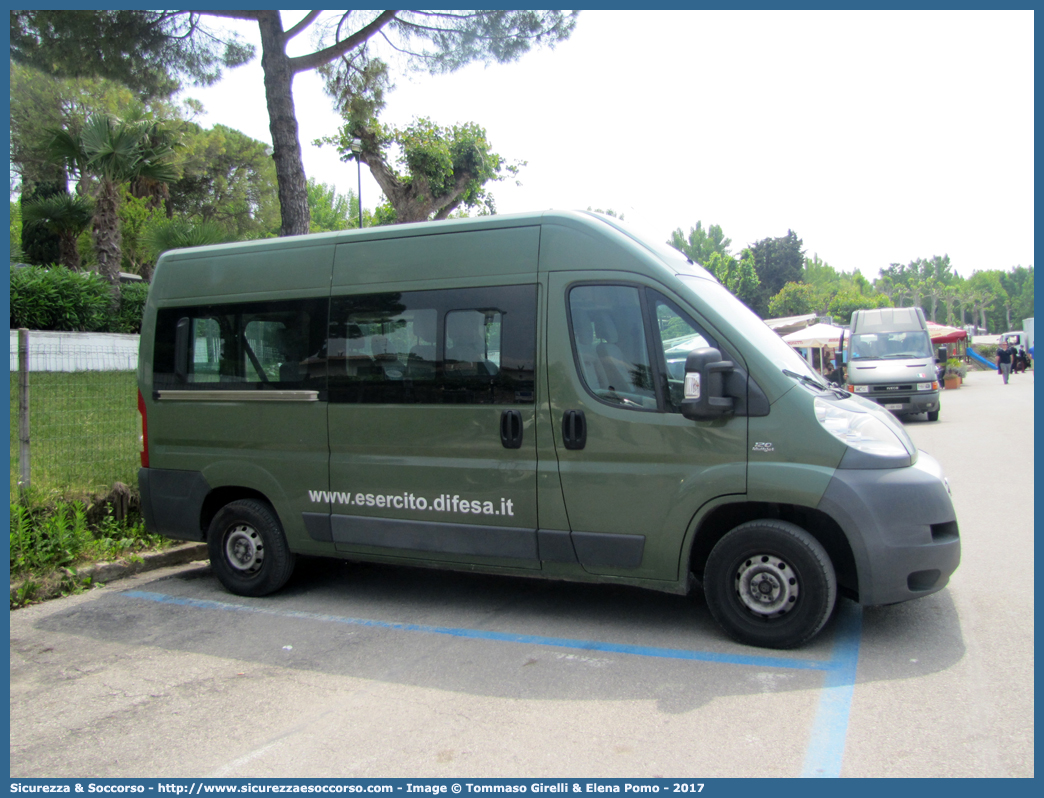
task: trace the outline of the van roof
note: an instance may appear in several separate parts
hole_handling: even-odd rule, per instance
[[[923,330],[927,329],[922,310],[916,306],[908,308],[883,308],[857,311],[853,314],[851,328],[852,334],[907,331],[912,330]]]
[[[192,260],[213,255],[227,255],[235,251],[295,249],[305,247],[374,240],[384,240],[461,232],[523,227],[541,224],[560,224],[608,233],[608,227],[654,254],[676,273],[694,275],[715,280],[712,274],[670,245],[640,235],[619,219],[591,211],[548,210],[544,211],[379,226],[367,228],[237,242],[171,250],[161,254],[164,261]]]

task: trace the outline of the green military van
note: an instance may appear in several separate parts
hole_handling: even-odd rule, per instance
[[[143,440],[140,486],[147,527],[170,538],[207,541],[214,573],[231,593],[257,597],[279,589],[290,578],[296,554],[638,586],[680,594],[701,584],[711,613],[729,635],[748,644],[781,648],[799,645],[815,636],[831,616],[838,593],[866,605],[901,602],[943,589],[960,559],[958,527],[947,483],[936,460],[917,450],[900,424],[881,407],[828,384],[708,272],[668,246],[644,240],[615,219],[579,212],[546,212],[375,228],[167,252],[157,264],[143,321],[138,378]]]

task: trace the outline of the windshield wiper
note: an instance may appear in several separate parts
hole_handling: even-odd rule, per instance
[[[788,369],[782,369],[783,373],[788,376],[795,378],[822,391],[830,391],[840,398],[848,398],[849,392],[835,383],[828,382],[825,384],[808,375],[795,372]]]

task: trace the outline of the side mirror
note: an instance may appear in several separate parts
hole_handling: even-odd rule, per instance
[[[734,411],[734,398],[724,396],[724,376],[735,368],[731,361],[722,361],[719,349],[706,347],[693,350],[687,356],[685,368],[684,397],[681,403],[682,416],[692,420],[712,420]]]
[[[947,347],[938,347],[936,355],[936,362],[945,362],[948,358],[948,351]]]

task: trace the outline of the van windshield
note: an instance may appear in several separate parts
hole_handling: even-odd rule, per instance
[[[931,346],[929,336],[922,330],[915,331],[866,333],[853,335],[850,342],[849,360],[932,358]]]
[[[807,362],[758,316],[723,286],[719,282],[682,275],[684,281],[710,304],[736,328],[743,330],[746,339],[781,370],[811,378],[825,388],[828,384]]]

